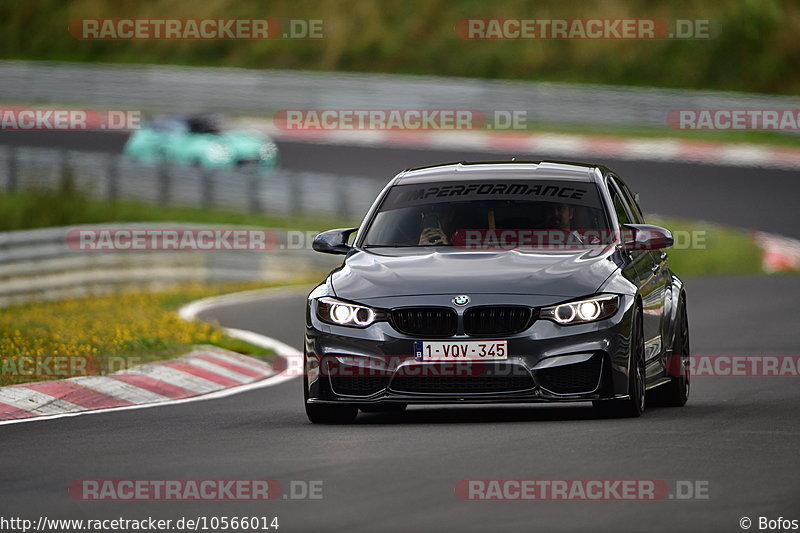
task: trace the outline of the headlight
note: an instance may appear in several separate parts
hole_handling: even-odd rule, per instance
[[[539,318],[550,320],[562,325],[569,325],[586,323],[604,319],[613,315],[619,309],[619,296],[611,294],[604,294],[575,301],[542,308],[539,314]]]
[[[277,147],[273,144],[262,144],[259,148],[259,154],[260,158],[268,160],[274,158],[277,152]]]
[[[369,307],[346,302],[330,297],[324,297],[317,300],[317,316],[323,321],[331,324],[361,328],[366,327],[379,320],[383,320],[383,312]]]
[[[207,154],[208,158],[213,162],[218,163],[225,162],[231,159],[233,153],[227,147],[218,143],[214,143],[209,146]]]

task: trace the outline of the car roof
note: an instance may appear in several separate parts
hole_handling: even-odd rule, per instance
[[[601,179],[606,170],[603,166],[572,162],[550,161],[480,161],[470,162],[464,161],[407,169],[396,176],[394,185],[449,181],[462,181],[496,179],[514,180],[551,179],[590,182],[595,182]]]

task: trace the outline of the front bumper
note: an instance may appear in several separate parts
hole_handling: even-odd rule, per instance
[[[509,359],[495,362],[453,363],[421,362],[414,356],[414,341],[439,340],[411,336],[398,332],[387,322],[379,322],[363,329],[330,325],[317,319],[311,298],[306,316],[304,384],[307,402],[364,405],[389,402],[416,404],[568,402],[628,398],[629,347],[633,299],[623,295],[619,311],[610,318],[589,324],[562,326],[546,320],[536,320],[525,331],[509,336],[484,339],[488,341],[506,340]],[[444,340],[461,341],[478,339],[464,335],[455,335]],[[503,303],[502,296],[497,296],[497,304]]]

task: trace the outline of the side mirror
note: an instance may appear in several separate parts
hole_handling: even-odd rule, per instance
[[[359,228],[345,228],[343,229],[334,229],[318,234],[314,239],[312,245],[313,250],[324,253],[337,254],[346,254],[353,248],[347,244],[347,242],[351,234]]]
[[[669,230],[658,226],[642,224],[629,224],[623,226],[622,237],[623,249],[628,250],[656,250],[666,248],[672,246],[674,242],[673,236]]]

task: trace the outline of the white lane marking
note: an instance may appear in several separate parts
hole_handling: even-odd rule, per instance
[[[391,140],[389,133],[385,130],[337,130],[337,136],[341,141],[350,142],[358,144],[373,144],[390,142]]]
[[[630,158],[649,158],[653,160],[670,160],[679,156],[680,152],[680,144],[678,141],[658,139],[659,140],[646,140],[636,140],[627,142],[626,150]]]
[[[210,351],[198,352],[215,360],[219,363],[228,363],[240,367],[244,367],[251,371],[259,374],[262,376],[271,376],[274,372],[271,366],[264,362],[251,358],[248,362],[244,356],[237,356],[230,354],[213,351]],[[255,378],[249,378],[250,381]]]
[[[732,164],[747,164],[764,165],[770,163],[771,156],[771,152],[768,148],[764,147],[749,145],[750,146],[732,147],[726,147],[722,150],[721,159]]]
[[[57,415],[69,412],[76,412],[87,408],[85,408],[64,400],[24,387],[7,387],[0,390],[0,402],[24,410],[45,415]]]
[[[227,334],[245,341],[274,350],[276,354],[282,357],[286,360],[286,368],[280,373],[267,379],[270,385],[276,385],[303,375],[303,352],[293,347],[279,341],[256,333],[251,331],[232,328],[224,328]]]
[[[477,133],[455,132],[451,135],[441,136],[443,135],[430,134],[425,137],[426,143],[420,143],[421,148],[429,147],[433,149],[474,149],[478,150],[491,148],[488,135]],[[503,151],[498,149],[494,149],[498,151]],[[398,139],[403,139],[399,136]]]
[[[272,299],[295,297],[302,293],[304,295],[308,293],[309,289],[303,288],[303,289],[280,287],[279,288],[259,289],[244,291],[205,298],[191,302],[185,305],[178,310],[178,315],[183,319],[189,321],[195,320],[197,315],[208,309],[240,304],[263,299],[266,297]]]
[[[298,355],[302,355],[302,351],[279,341],[248,330],[243,330],[235,328],[222,328],[228,333],[241,340],[272,349],[278,355],[286,357],[290,357]],[[269,347],[263,344],[264,340],[269,340]]]
[[[100,376],[89,376],[71,379],[71,381],[82,386],[118,399],[124,400],[136,404],[146,402],[160,402],[170,400],[167,397],[122,381]]]
[[[142,367],[129,369],[126,373],[144,375],[185,389],[195,393],[200,394],[211,392],[218,390],[224,386],[201,377],[164,365],[150,365]]]
[[[205,360],[194,358],[190,358],[185,361],[189,364],[221,376],[235,381],[242,384],[251,382],[254,378],[239,373],[214,363]]]
[[[577,153],[582,153],[590,144],[586,142],[585,138],[579,136],[563,135],[557,135],[549,136],[542,135],[532,138],[532,149],[538,152],[545,151],[551,152],[572,154]]]
[[[0,421],[0,425],[5,425],[48,420],[77,416],[98,414],[119,411],[143,409],[218,399],[283,383],[302,375],[303,358],[302,351],[269,337],[254,332],[232,328],[223,328],[228,335],[274,351],[287,359],[287,369],[279,374],[251,383],[188,398],[170,400],[162,402],[48,415],[14,420]],[[263,289],[225,295],[216,298],[224,305],[232,305],[237,303],[237,294],[242,294],[242,302],[260,299],[268,300],[273,298],[277,299],[289,296],[306,296],[308,289],[293,290],[284,288],[277,289]],[[216,307],[215,298],[208,298],[189,304],[180,310],[179,315],[186,320],[193,320],[198,313]],[[1,403],[7,403],[0,398]]]

